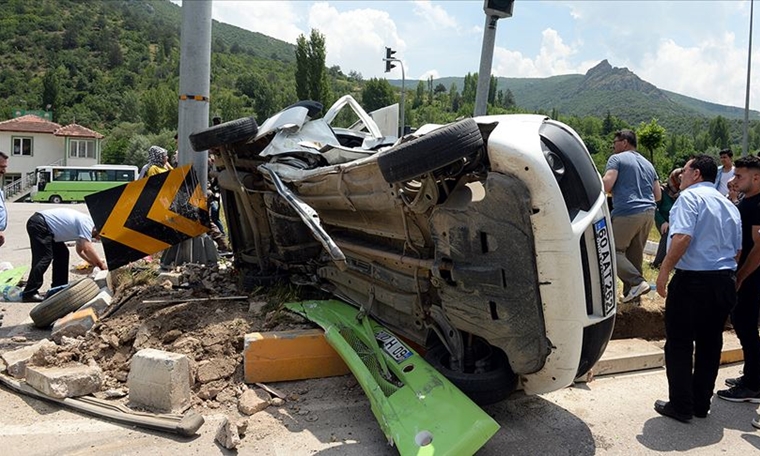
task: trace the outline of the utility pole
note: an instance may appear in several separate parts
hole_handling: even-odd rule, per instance
[[[752,50],[753,13],[753,6],[754,0],[751,0],[749,36],[747,73],[746,90],[745,100],[744,121],[742,147],[742,156],[746,156],[749,154],[748,147],[748,125],[749,115],[750,93],[751,56]]]
[[[476,116],[485,115],[487,111],[487,103],[489,92],[490,80],[497,25],[498,19],[502,18],[511,17],[513,12],[514,0],[484,0],[484,11],[486,15],[477,88],[474,115]]]
[[[178,118],[178,164],[183,165],[191,163],[198,179],[202,194],[206,194],[208,175],[208,152],[193,152],[189,140],[189,135],[193,132],[208,128],[210,85],[210,70],[212,7],[212,0],[201,1],[184,1],[181,8],[182,20],[180,42],[180,66]],[[189,239],[164,251],[161,261],[163,265],[192,263],[205,263],[215,259],[208,256],[205,244],[214,242],[205,234],[199,237]]]
[[[403,62],[392,56],[397,52],[386,46],[386,56],[384,59],[386,66],[385,72],[388,73],[396,66],[391,62],[399,62],[402,73],[402,87],[400,105],[400,123],[398,137],[403,137],[405,130],[405,74]]]

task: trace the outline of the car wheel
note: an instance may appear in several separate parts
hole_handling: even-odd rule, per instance
[[[49,326],[56,320],[76,310],[89,301],[96,297],[100,290],[96,282],[90,278],[84,278],[72,284],[36,305],[30,312],[30,316],[34,322],[34,326],[41,328],[45,328]]]
[[[51,203],[58,204],[62,203],[62,198],[58,195],[53,195],[49,198],[49,202]]]
[[[485,405],[499,402],[505,399],[515,390],[517,383],[517,375],[511,370],[506,354],[482,341],[477,344],[476,355],[470,355],[477,359],[465,360],[465,372],[451,370],[449,366],[449,352],[443,344],[434,345],[423,357],[437,370],[478,405]],[[474,373],[472,367],[473,363],[480,363],[482,372]]]
[[[254,136],[258,133],[258,125],[256,121],[253,117],[246,117],[220,124],[198,132],[192,133],[189,137],[193,150],[198,151],[202,151],[221,146],[226,144],[235,143],[247,140]]]
[[[385,180],[389,183],[396,183],[410,180],[455,162],[476,152],[483,147],[484,142],[477,124],[473,119],[466,119],[433,131],[419,138],[399,145],[386,151],[381,152],[377,157],[378,165]]]

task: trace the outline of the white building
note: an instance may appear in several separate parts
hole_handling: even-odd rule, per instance
[[[34,170],[38,166],[55,164],[73,166],[88,166],[98,164],[100,160],[102,134],[76,124],[63,126],[31,114],[0,122],[0,150],[9,156],[7,171],[1,183],[6,191],[6,197],[10,199],[25,193],[33,181]]]

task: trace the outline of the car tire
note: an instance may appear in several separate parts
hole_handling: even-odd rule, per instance
[[[213,126],[204,130],[190,134],[189,138],[194,151],[202,151],[221,146],[227,144],[241,142],[249,139],[258,133],[258,125],[256,121],[253,117],[245,117]]]
[[[501,350],[493,349],[494,362],[491,370],[481,373],[469,373],[450,370],[449,365],[449,351],[441,344],[437,344],[427,351],[423,358],[478,405],[486,405],[499,402],[507,398],[515,389],[517,385],[517,375],[511,370],[507,357]]]
[[[78,309],[83,305],[97,296],[100,290],[96,282],[90,278],[84,278],[72,284],[36,305],[30,312],[30,316],[35,326],[39,328],[45,328],[49,326],[56,320]]]
[[[431,132],[411,141],[399,145],[377,155],[378,166],[386,182],[393,183],[408,181],[455,162],[476,152],[483,147],[484,142],[477,124],[473,119],[464,119]]]

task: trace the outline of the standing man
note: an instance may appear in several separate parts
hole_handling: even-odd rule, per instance
[[[740,192],[744,192],[745,196],[738,205],[742,223],[742,252],[737,273],[737,303],[731,314],[731,321],[741,344],[744,356],[744,368],[742,377],[726,379],[726,384],[731,388],[717,392],[720,398],[728,401],[760,403],[760,335],[758,331],[758,316],[760,312],[760,246],[760,174],[760,157],[747,156],[738,159],[735,165],[733,182]]]
[[[714,188],[717,171],[715,160],[706,154],[689,159],[682,173],[681,192],[670,213],[670,221],[668,250],[660,269],[656,284],[658,294],[666,299],[665,308],[666,343],[665,348],[666,371],[669,390],[669,402],[658,400],[653,407],[660,414],[686,423],[694,416],[702,418],[707,417],[719,367],[722,345],[722,332],[729,313],[736,302],[736,278],[735,271],[742,244],[741,218],[738,209]],[[669,274],[675,267],[675,274],[668,285]]]
[[[27,223],[27,230],[30,240],[32,255],[32,266],[26,286],[22,294],[22,301],[27,302],[40,302],[45,299],[38,293],[43,283],[44,274],[52,262],[53,268],[52,287],[68,284],[69,252],[65,242],[70,241],[76,241],[76,250],[78,255],[87,262],[103,270],[107,269],[105,262],[100,258],[91,241],[100,237],[91,216],[69,208],[56,208],[37,212],[30,217]]]
[[[636,151],[637,141],[635,133],[630,130],[621,130],[615,133],[613,144],[613,154],[608,160],[603,180],[605,193],[612,193],[612,225],[616,251],[617,274],[623,283],[623,302],[629,302],[650,291],[650,286],[643,276],[642,268],[644,247],[653,224],[656,203],[661,197],[661,190],[656,172],[652,164]]]
[[[2,185],[0,185],[0,247],[5,243],[5,237],[4,232],[7,227],[7,212],[5,204],[5,197],[4,193],[2,189]],[[7,170],[9,156],[0,150],[0,184],[4,183],[2,178]]]
[[[719,154],[721,165],[718,169],[718,177],[715,181],[715,187],[723,196],[728,195],[729,190],[728,185],[729,180],[734,176],[734,165],[732,162],[733,153],[731,149],[724,149],[719,152]]]

